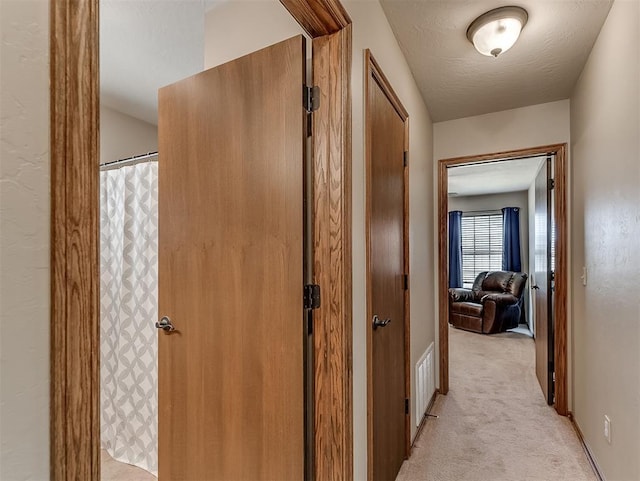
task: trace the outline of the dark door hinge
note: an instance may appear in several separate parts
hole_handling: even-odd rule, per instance
[[[308,87],[310,86],[303,85],[303,104],[306,111],[310,113],[319,109],[320,103],[320,90],[318,86]]]
[[[321,299],[321,293],[319,285],[312,284],[304,285],[304,309],[317,309],[320,307]]]
[[[548,179],[548,188],[549,190],[553,190],[555,187],[555,180],[553,179]]]
[[[408,165],[408,151],[404,151],[403,154],[403,163],[404,167],[407,167]]]
[[[307,314],[307,333],[309,336],[313,334],[313,311],[308,309]]]
[[[409,415],[409,398],[405,398],[405,414]]]
[[[409,281],[408,274],[404,274],[403,277],[403,288],[404,290],[408,290],[409,288]]]

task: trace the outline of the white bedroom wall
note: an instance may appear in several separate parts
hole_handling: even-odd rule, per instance
[[[50,226],[49,171],[49,2],[45,0],[1,0],[0,5],[0,184],[0,479],[10,481],[35,480],[40,481],[49,479],[49,238]]]
[[[640,338],[640,298],[635,291],[640,282],[640,138],[640,5],[637,0],[615,0],[571,98],[571,141],[573,168],[573,261],[574,397],[573,414],[605,478],[611,480],[640,480]],[[611,444],[603,436],[604,414],[611,418]],[[587,286],[581,282],[582,265],[587,267]]]
[[[521,252],[523,271],[528,273],[529,263],[528,255],[529,249],[529,216],[528,195],[528,191],[512,192],[471,196],[450,196],[448,200],[449,211],[458,210],[465,212],[470,211],[499,211],[505,207],[520,207],[520,230]]]
[[[158,151],[157,126],[130,116],[101,104],[100,111],[100,162],[109,162],[133,156]]]

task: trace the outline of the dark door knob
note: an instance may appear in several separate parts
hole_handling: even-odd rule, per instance
[[[157,329],[161,329],[165,331],[166,332],[171,332],[176,330],[171,321],[169,317],[165,316],[161,318],[159,322],[156,322],[155,326]]]
[[[384,327],[388,325],[391,321],[391,319],[388,319],[382,320],[376,315],[374,315],[372,325],[373,323],[373,329],[375,330],[379,327]]]

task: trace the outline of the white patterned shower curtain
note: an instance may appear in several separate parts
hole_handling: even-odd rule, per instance
[[[138,466],[157,475],[157,336],[155,325],[157,318],[158,201],[157,196],[157,162],[147,162],[100,173],[101,203],[100,227],[101,231],[100,268],[101,276],[100,292],[101,302],[101,445],[114,459]]]

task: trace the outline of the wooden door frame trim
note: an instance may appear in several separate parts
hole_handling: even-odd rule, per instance
[[[289,12],[292,16],[312,38],[316,38],[336,33],[350,25],[352,22],[347,12],[339,0],[280,0],[280,2]]]
[[[51,0],[50,5],[50,127],[51,171],[51,226],[50,397],[50,473],[53,480],[99,479],[99,441],[94,435],[99,429],[99,298],[98,163],[99,151],[98,0],[69,2]]]
[[[98,481],[100,476],[99,401],[99,276],[98,184],[99,144],[99,0],[50,0],[50,82],[51,215],[50,400],[50,476],[53,481],[81,479]],[[323,102],[314,116],[314,212],[317,219],[314,235],[315,283],[322,285],[324,306],[317,311],[315,358],[316,364],[316,479],[352,480],[353,476],[352,413],[351,127],[351,20],[339,0],[280,0],[285,7],[312,38],[314,51],[322,52],[314,63],[314,76],[323,86]]]
[[[517,150],[438,160],[438,222],[439,232],[438,236],[439,320],[439,342],[440,394],[447,394],[449,387],[448,300],[448,228],[447,223],[448,215],[448,168],[456,165],[480,163],[548,154],[555,155],[554,171],[555,187],[555,206],[554,211],[556,222],[556,274],[554,314],[555,318],[555,331],[554,362],[556,375],[555,396],[555,408],[559,415],[568,415],[567,329],[568,317],[568,218],[567,197],[568,187],[567,144],[563,143]]]
[[[352,243],[351,144],[352,140],[351,103],[351,73],[352,37],[351,24],[338,32],[313,39],[313,66],[314,84],[320,87],[321,95],[320,107],[313,115],[313,164],[312,168],[314,213],[313,240],[314,246],[313,273],[314,283],[321,286],[322,296],[321,307],[314,312],[315,407],[314,411],[315,441],[315,480],[352,480],[353,476],[352,310]]]
[[[381,68],[368,48],[364,52],[364,66],[365,146],[366,190],[366,211],[365,215],[366,229],[366,293],[367,314],[365,320],[366,324],[367,362],[367,477],[369,481],[373,480],[373,407],[372,403],[373,389],[373,378],[372,333],[371,320],[374,314],[373,307],[371,269],[371,237],[370,233],[371,219],[371,167],[372,139],[369,97],[369,88],[371,81],[375,81],[379,86],[403,121],[404,125],[404,150],[408,158],[409,146],[409,115]],[[411,387],[410,362],[410,288],[404,291],[404,338],[405,398],[410,398]],[[407,164],[404,169],[403,186],[404,190],[403,201],[403,237],[404,273],[409,276],[409,169]],[[410,412],[405,418],[405,457],[409,457],[411,450],[411,417]]]

